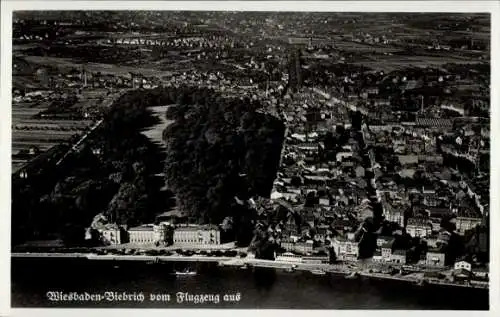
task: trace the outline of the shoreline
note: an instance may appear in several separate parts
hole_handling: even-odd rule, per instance
[[[297,263],[258,259],[252,258],[242,258],[222,256],[216,257],[210,257],[197,255],[187,256],[177,256],[173,255],[167,256],[137,255],[103,255],[79,253],[12,253],[10,258],[49,258],[84,259],[94,261],[132,261],[147,262],[157,264],[168,262],[212,262],[224,267],[243,268],[265,268],[288,271],[308,271],[321,276],[331,274],[342,275],[346,278],[352,274],[352,279],[358,279],[362,278],[376,280],[390,280],[413,284],[419,286],[431,285],[453,287],[476,289],[489,290],[489,284],[453,283],[437,279],[423,278],[418,278],[414,276],[400,276],[381,273],[368,272],[358,269],[354,269],[342,264]]]

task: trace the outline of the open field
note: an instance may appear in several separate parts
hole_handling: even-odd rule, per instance
[[[17,130],[13,136],[13,141],[20,140],[34,140],[34,141],[38,140],[42,141],[44,140],[61,139],[65,139],[75,133],[73,132],[75,131],[59,131],[55,130],[45,131],[47,132],[43,134],[39,134],[42,132],[41,130],[37,131],[38,133],[33,132],[35,131],[31,131]]]
[[[171,76],[171,71],[158,71],[157,69],[145,68],[130,66],[121,66],[109,64],[93,63],[79,64],[68,58],[47,57],[41,56],[21,56],[30,63],[37,64],[41,66],[46,66],[55,67],[59,69],[65,69],[67,70],[75,68],[79,69],[84,66],[87,71],[92,72],[99,72],[102,74],[107,74],[125,76],[129,75],[131,72],[136,73],[140,73],[145,76],[152,77]]]
[[[19,170],[25,163],[25,161],[23,160],[12,160],[11,168],[11,172],[13,173]]]
[[[12,104],[12,133],[11,154],[15,155],[22,151],[27,151],[34,147],[38,148],[42,154],[53,146],[66,141],[76,134],[81,134],[92,124],[92,120],[45,119],[38,119],[33,117],[50,106],[50,101],[44,101],[42,102],[25,102]],[[106,90],[91,92],[84,92],[79,101],[72,108],[84,108],[95,105],[98,97],[102,96]],[[16,158],[12,163],[12,171],[14,172],[27,161],[24,159]]]
[[[338,49],[343,51],[363,53],[370,53],[374,52],[379,53],[392,53],[400,51],[400,49],[389,46],[374,44],[373,45],[348,41],[334,41],[334,47]]]
[[[167,110],[170,105],[163,105],[165,106],[150,107],[151,111],[161,120],[158,124],[142,132],[145,135],[149,138],[154,142],[162,146],[163,148],[163,140],[162,136],[163,134],[163,130],[170,124],[175,121],[171,120],[167,120],[165,115]]]
[[[485,62],[481,60],[474,61],[455,58],[427,56],[397,56],[393,55],[391,56],[379,56],[372,58],[366,58],[362,60],[358,59],[352,62],[352,64],[369,67],[375,70],[381,70],[388,72],[405,69],[409,66],[416,67],[440,67],[440,66],[448,63],[467,64],[479,64]]]
[[[85,128],[91,124],[91,120],[72,121],[63,119],[59,120],[54,120],[48,119],[46,120],[28,119],[23,120],[18,118],[18,122],[13,124],[13,128],[21,129],[26,128],[45,130],[55,130],[60,129],[64,130],[65,128],[74,129],[80,130]]]
[[[35,146],[39,148],[42,152],[47,150],[55,144],[51,143],[47,143],[39,142],[38,143],[30,141],[14,141],[16,142],[12,142],[11,148],[12,150],[12,154],[15,154],[22,150],[27,150],[32,147]]]
[[[84,130],[90,124],[90,120],[79,121],[63,120],[52,120],[36,119],[32,117],[46,108],[48,104],[46,103],[37,104],[34,103],[12,104],[12,145],[11,153],[14,155],[24,150],[25,151],[33,147],[37,147],[42,153],[62,141],[69,139],[72,135],[77,134]],[[21,160],[16,160],[19,162],[25,162]]]
[[[12,124],[22,123],[25,119],[26,120],[32,119],[34,115],[38,114],[40,111],[44,109],[44,108],[39,109],[35,108],[27,109],[17,109],[13,108],[15,107],[13,104],[12,115]]]

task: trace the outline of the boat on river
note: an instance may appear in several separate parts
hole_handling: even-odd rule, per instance
[[[187,267],[182,270],[175,270],[174,268],[174,273],[173,271],[172,275],[179,276],[193,276],[197,275],[197,272],[189,267]]]
[[[172,274],[175,274],[177,276],[193,276],[197,275],[197,272],[196,271],[192,271],[188,269],[187,270],[181,271],[176,271]]]

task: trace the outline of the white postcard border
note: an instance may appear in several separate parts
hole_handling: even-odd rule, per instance
[[[491,34],[491,117],[491,189],[490,250],[491,255],[490,268],[490,312],[438,311],[434,312],[412,311],[378,311],[316,310],[307,312],[320,316],[342,315],[347,316],[360,316],[367,313],[386,316],[403,314],[407,316],[426,314],[443,314],[457,316],[499,315],[500,246],[499,242],[500,206],[495,193],[499,193],[500,177],[496,163],[500,158],[500,111],[499,107],[500,95],[499,60],[500,18],[498,1],[311,1],[257,1],[253,2],[223,1],[86,1],[16,1],[2,0],[1,5],[1,72],[0,83],[1,87],[0,128],[0,161],[3,177],[0,178],[0,218],[0,316],[8,315],[17,316],[66,316],[70,314],[86,316],[92,313],[109,317],[142,314],[154,316],[163,316],[170,314],[189,316],[209,315],[218,316],[230,316],[237,314],[243,317],[258,313],[270,316],[301,316],[306,312],[299,310],[270,310],[188,309],[57,309],[10,309],[10,175],[11,165],[10,161],[11,143],[11,53],[12,11],[19,10],[156,10],[210,10],[233,11],[295,11],[382,12],[490,12],[492,25]]]

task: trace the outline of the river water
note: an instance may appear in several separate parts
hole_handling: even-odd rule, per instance
[[[190,264],[186,263],[150,264],[135,262],[92,261],[77,259],[39,259],[17,258],[12,260],[12,292],[11,301],[13,307],[82,307],[159,308],[222,308],[307,309],[453,309],[479,310],[488,309],[488,291],[482,290],[451,288],[443,288],[432,286],[420,287],[400,282],[367,280],[348,280],[341,276],[320,276],[307,272],[288,273],[266,269],[256,270],[225,267],[219,267],[213,263]],[[93,301],[49,301],[47,292],[103,294],[107,292],[144,294],[144,301],[111,301],[104,299]],[[176,296],[178,292],[195,294],[213,294],[203,303],[185,302],[179,303]],[[176,276],[171,274],[174,270],[182,271],[188,266],[199,273],[194,276]],[[159,295],[164,294],[162,301],[150,301],[151,294]],[[220,295],[217,302],[215,295]],[[168,302],[166,294],[170,295]]]

